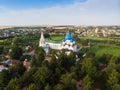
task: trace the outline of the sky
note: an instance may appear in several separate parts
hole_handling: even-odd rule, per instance
[[[0,0],[0,26],[4,26],[17,25],[17,26],[22,25],[120,25],[120,0]]]

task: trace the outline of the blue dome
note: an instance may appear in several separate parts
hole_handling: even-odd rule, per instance
[[[68,32],[65,37],[62,41],[63,42],[67,41],[65,40],[70,40],[71,42],[75,41],[73,37],[72,37],[70,32]]]

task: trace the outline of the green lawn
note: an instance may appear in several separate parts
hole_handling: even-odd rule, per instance
[[[96,57],[99,57],[103,55],[104,54],[110,54],[114,56],[120,56],[120,47],[114,46],[106,46],[94,45],[96,46],[91,46],[90,49],[90,51],[94,52],[96,55]]]
[[[86,41],[90,40],[92,45],[90,48],[90,51],[94,52],[96,54],[96,58],[97,56],[98,58],[104,54],[110,54],[114,56],[120,56],[120,39],[119,41],[120,36],[119,38],[111,38],[113,37],[106,38],[102,37],[104,38],[100,37],[81,37],[79,38],[83,41]]]
[[[110,38],[104,37],[78,37],[82,40],[88,40],[95,41],[99,42],[97,41],[105,43],[107,42],[108,43],[120,43],[120,37],[108,37]]]
[[[64,36],[58,35],[54,35],[49,38],[45,38],[47,42],[48,41],[54,42],[61,43],[63,38],[64,38]]]
[[[4,42],[4,40],[0,40],[0,42]]]

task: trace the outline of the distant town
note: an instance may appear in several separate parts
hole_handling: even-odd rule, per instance
[[[17,36],[32,34],[35,34],[41,31],[41,28],[43,31],[43,28],[45,32],[48,33],[56,35],[56,34],[60,34],[64,33],[65,30],[70,30],[76,34],[80,34],[78,35],[83,36],[98,37],[103,37],[116,36],[120,36],[120,26],[75,26],[69,25],[71,26],[34,26],[26,27],[28,26],[20,27],[5,26],[1,26],[0,29],[0,37],[1,39]]]

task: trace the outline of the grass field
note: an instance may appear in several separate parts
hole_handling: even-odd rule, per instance
[[[104,54],[110,54],[114,56],[120,56],[120,47],[114,46],[106,46],[94,45],[96,46],[91,46],[90,49],[90,51],[94,52],[96,54],[96,58],[97,56],[98,58]]]
[[[0,42],[4,42],[4,40],[0,40]]]
[[[97,37],[81,37],[79,38],[83,41],[90,40],[92,45],[90,48],[90,52],[91,51],[95,53],[97,58],[98,58],[104,54],[110,54],[114,56],[120,56],[120,37],[116,39],[117,38],[111,38],[113,37],[108,38],[104,38],[100,37],[101,38]]]
[[[58,35],[54,35],[49,38],[46,38],[47,41],[49,41],[61,43],[63,38],[64,38],[64,36]]]
[[[115,45],[119,44],[120,44],[120,38],[105,38],[99,37],[101,38],[97,37],[80,37],[80,40],[87,41],[85,40],[89,40],[94,43],[99,43],[110,44],[114,44],[112,45],[117,44]]]

